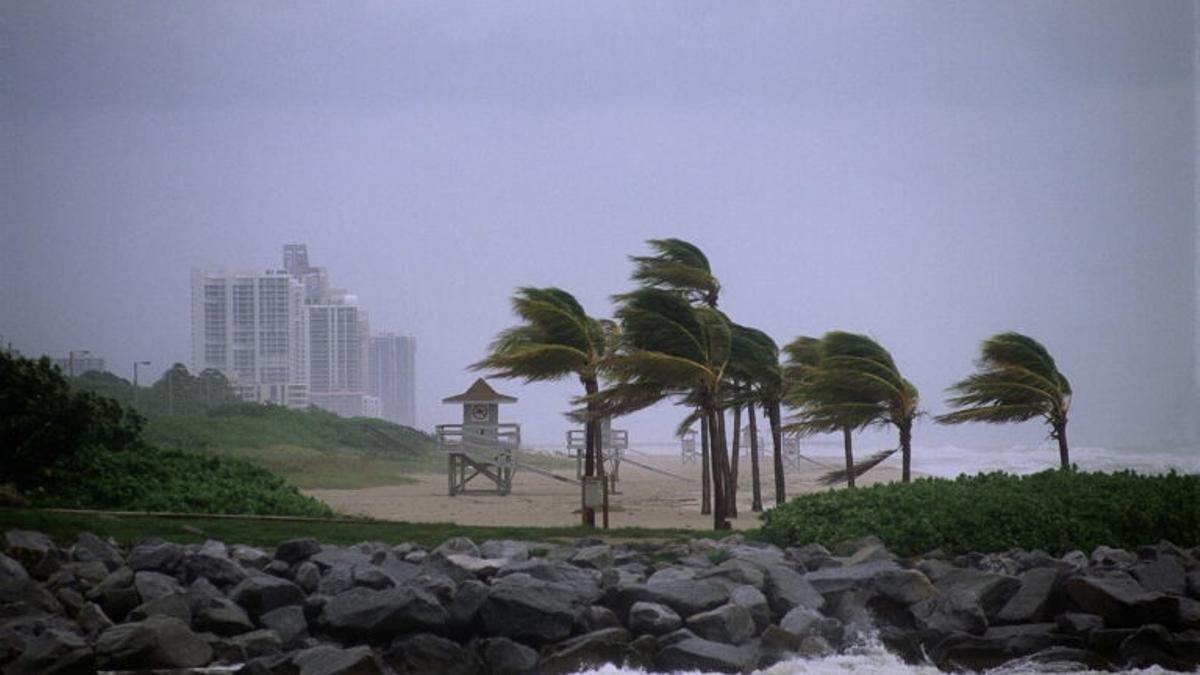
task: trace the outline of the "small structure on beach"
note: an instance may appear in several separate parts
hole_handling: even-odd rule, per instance
[[[628,430],[612,430],[611,425],[611,418],[605,418],[600,421],[601,439],[599,454],[604,463],[604,474],[609,480],[611,489],[615,491],[619,475],[620,465],[628,448]],[[582,479],[584,475],[586,446],[586,428],[567,430],[566,435],[568,454],[573,454],[576,459],[577,469],[577,478]]]
[[[516,468],[512,453],[520,447],[520,424],[499,422],[499,405],[517,402],[517,398],[498,393],[481,377],[463,393],[442,399],[444,404],[462,404],[462,424],[440,424],[436,428],[438,448],[447,455],[449,496],[468,492],[468,483],[477,478],[492,482],[494,487],[473,491],[507,495],[511,491],[513,474]]]
[[[696,462],[699,455],[696,442],[697,434],[695,430],[688,430],[680,437],[681,445],[681,464],[692,464]]]

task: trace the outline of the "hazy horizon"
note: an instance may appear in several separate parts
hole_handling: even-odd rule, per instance
[[[932,415],[944,410],[944,388],[970,371],[980,340],[1005,329],[1028,333],[1047,345],[1076,391],[1069,430],[1072,442],[1088,445],[1192,445],[1197,438],[1196,15],[1194,3],[1020,2],[988,4],[900,2],[774,4],[642,3],[161,3],[0,3],[0,339],[30,356],[88,349],[126,378],[135,360],[151,360],[143,381],[190,357],[191,267],[279,268],[284,243],[307,243],[312,264],[327,267],[333,285],[356,293],[375,330],[416,335],[419,427],[458,421],[458,409],[440,404],[479,376],[465,369],[513,319],[507,302],[516,286],[558,286],[575,294],[593,316],[611,316],[610,296],[630,288],[628,255],[647,253],[646,238],[683,237],[705,250],[723,287],[721,307],[737,322],[762,328],[779,342],[836,329],[868,333],[889,349]],[[579,385],[491,381],[521,401],[502,410],[532,444],[557,443],[569,425],[562,417]],[[915,431],[915,444],[1032,444],[1046,438],[1043,425],[940,427],[925,419]],[[682,412],[664,405],[616,423],[642,442],[668,442]]]

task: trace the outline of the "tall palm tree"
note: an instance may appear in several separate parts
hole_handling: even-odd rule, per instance
[[[734,324],[733,329],[733,344],[730,368],[731,376],[741,387],[735,400],[747,407],[751,449],[752,489],[752,511],[762,511],[757,429],[756,406],[761,406],[771,422],[773,440],[775,444],[776,504],[781,504],[786,498],[784,492],[781,435],[776,415],[772,415],[772,411],[778,412],[782,396],[783,378],[776,344],[768,335],[757,329]]]
[[[523,323],[502,331],[490,345],[488,356],[471,366],[475,370],[488,370],[496,377],[522,379],[526,382],[559,380],[572,375],[578,378],[588,396],[599,392],[598,366],[614,346],[615,323],[589,317],[574,296],[558,288],[542,288],[522,287],[516,291],[511,301],[513,310]],[[588,415],[585,424],[585,475],[591,477],[604,470],[597,460],[599,419]],[[583,521],[586,526],[595,526],[594,510],[583,509]]]
[[[624,348],[604,361],[603,368],[611,384],[597,394],[582,398],[589,406],[589,415],[602,417],[629,414],[671,397],[694,410],[680,427],[690,426],[697,418],[707,420],[712,470],[712,508],[714,529],[728,529],[725,491],[728,466],[723,462],[724,440],[719,432],[719,415],[730,355],[732,336],[729,322],[720,312],[705,306],[693,307],[679,294],[655,288],[641,288],[620,296],[616,315],[620,322]]]
[[[959,409],[937,417],[936,421],[946,424],[971,422],[1003,423],[1024,421],[1042,416],[1051,428],[1050,436],[1058,441],[1061,467],[1067,469],[1070,465],[1066,428],[1072,393],[1068,379],[1059,372],[1054,360],[1044,346],[1032,338],[1015,332],[1005,332],[993,336],[981,343],[981,355],[977,363],[977,371],[948,389],[956,395],[948,399],[948,404]]]
[[[911,438],[913,421],[918,413],[919,393],[914,385],[903,377],[886,349],[867,336],[833,330],[822,337],[817,352],[817,366],[804,369],[804,377],[793,391],[793,400],[799,407],[796,428],[810,431],[835,431],[847,428],[860,429],[872,425],[894,425],[899,431],[899,449],[903,458],[902,481],[911,481]],[[846,471],[860,475],[896,450],[890,450]],[[802,351],[814,347],[809,338],[796,347]]]
[[[790,428],[803,434],[842,432],[845,463],[845,477],[848,487],[854,487],[856,475],[852,443],[852,430],[867,421],[859,417],[865,413],[857,410],[833,408],[828,405],[829,401],[816,400],[817,391],[814,387],[816,371],[820,366],[823,353],[821,339],[800,335],[782,349],[786,355],[785,375],[786,399],[789,405],[800,410]]]
[[[655,288],[676,294],[692,305],[716,309],[721,287],[719,281],[713,274],[708,259],[698,246],[684,240],[669,237],[668,239],[653,239],[646,242],[654,251],[654,256],[629,256],[635,267],[630,278],[644,288]],[[710,467],[712,452],[702,454],[702,486],[701,513],[708,513],[706,506],[711,505],[709,475],[730,484],[730,476],[716,473],[714,468]],[[715,429],[706,434],[702,428],[702,436],[707,440],[719,430]],[[713,452],[726,453],[723,449],[713,448]],[[702,426],[707,425],[709,420],[702,417]],[[729,465],[727,456],[724,463]]]

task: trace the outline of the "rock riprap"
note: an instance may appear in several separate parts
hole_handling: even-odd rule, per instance
[[[307,538],[284,541],[272,551],[217,541],[185,545],[157,539],[123,544],[85,533],[65,545],[38,531],[6,531],[0,551],[0,671],[7,675],[217,667],[250,675],[361,673],[388,675],[429,672],[472,674],[570,673],[612,662],[649,671],[748,672],[790,657],[825,657],[874,634],[902,658],[955,671],[1066,661],[1093,669],[1162,668],[1185,671],[1200,667],[1200,550],[1162,542],[1130,551],[1107,547],[1055,557],[1038,550],[901,559],[872,537],[827,548],[813,543],[784,550],[735,535],[721,541],[612,545],[593,539],[568,545],[502,540],[480,542],[456,537],[428,551],[411,543],[366,542],[342,548]]]

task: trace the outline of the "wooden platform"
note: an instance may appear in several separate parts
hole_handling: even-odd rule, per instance
[[[448,457],[448,484],[450,497],[460,494],[494,494],[504,496],[511,493],[514,470],[511,461],[484,460],[459,452],[449,452]],[[467,486],[471,481],[480,477],[491,486],[481,489],[472,489]]]

